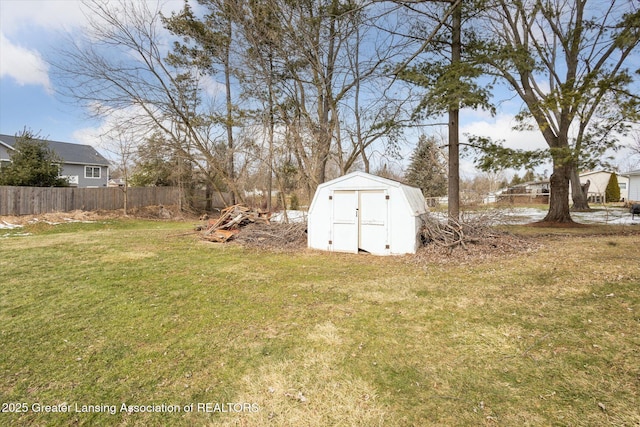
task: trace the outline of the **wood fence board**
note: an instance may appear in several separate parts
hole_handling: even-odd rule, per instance
[[[98,210],[115,210],[124,208],[124,194],[121,188],[108,187],[102,188],[78,188],[70,187],[60,188],[22,187],[0,186],[0,215],[18,215],[41,214],[51,212],[67,212],[75,210],[93,211]],[[128,208],[139,208],[157,205],[179,205],[180,190],[175,187],[131,187],[127,189]],[[212,195],[212,206],[216,208],[224,207],[224,199],[219,195]]]

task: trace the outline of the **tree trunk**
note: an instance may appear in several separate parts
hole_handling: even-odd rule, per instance
[[[550,179],[550,201],[549,210],[543,222],[566,223],[572,223],[573,221],[570,215],[569,208],[569,196],[568,192],[569,186],[570,167],[566,165],[562,164],[562,162],[554,161],[554,170]]]
[[[269,56],[268,94],[269,98],[268,103],[269,124],[268,131],[268,165],[267,169],[268,173],[267,180],[267,211],[272,213],[272,198],[273,176],[273,165],[274,143],[275,121],[274,103],[273,79],[274,71],[272,54],[270,51]]]
[[[212,212],[213,208],[212,201],[213,191],[212,186],[211,184],[207,182],[205,188],[205,212]]]
[[[460,182],[459,173],[459,104],[450,108],[449,112],[448,137],[449,141],[448,154],[449,167],[448,180],[448,214],[449,220],[457,223],[459,220],[460,200],[459,187]],[[459,3],[454,10],[452,17],[452,44],[451,63],[453,65],[461,61],[461,3]]]
[[[459,126],[458,122],[459,114],[459,110],[453,110],[449,112],[449,136],[448,159],[448,216],[450,220],[458,222],[460,213],[460,199],[459,188],[460,184],[459,173],[459,138],[458,131]]]
[[[125,217],[128,216],[128,190],[126,180],[125,182],[125,186],[123,189],[123,214]]]
[[[232,25],[229,17],[226,17],[226,36],[229,38],[224,47],[224,72],[226,95],[226,116],[225,125],[227,137],[227,177],[229,181],[234,183],[231,189],[231,201],[233,205],[237,202],[237,192],[235,184],[236,177],[235,176],[234,151],[233,122],[233,100],[231,90],[231,51],[230,40],[232,40]],[[225,2],[225,12],[229,8],[229,4]]]
[[[124,158],[122,163],[123,165],[124,180],[123,195],[123,214],[125,217],[128,216],[128,189],[129,183],[127,166],[126,161]]]
[[[588,185],[584,189],[580,182],[579,175],[576,167],[571,167],[570,178],[572,199],[573,203],[571,210],[575,212],[586,212],[591,210],[591,209],[588,203]]]

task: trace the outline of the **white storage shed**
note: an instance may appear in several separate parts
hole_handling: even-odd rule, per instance
[[[322,184],[317,189],[308,212],[308,247],[321,250],[354,253],[362,251],[377,255],[395,255],[415,253],[420,244],[420,232],[427,210],[424,198],[420,189],[391,180],[362,172],[354,172]]]

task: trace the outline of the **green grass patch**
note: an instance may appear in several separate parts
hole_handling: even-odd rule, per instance
[[[542,246],[537,252],[463,264],[417,264],[409,257],[380,257],[313,252],[275,253],[202,242],[190,233],[191,223],[130,220],[29,227],[29,235],[0,239],[0,394],[4,412],[0,414],[2,425],[360,425],[364,426],[453,425],[637,425],[640,421],[640,258],[637,235],[581,232],[576,236],[537,230]]]

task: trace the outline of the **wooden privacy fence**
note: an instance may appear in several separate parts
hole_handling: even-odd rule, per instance
[[[115,210],[124,208],[124,193],[121,188],[113,187],[94,188],[22,187],[0,186],[0,215],[19,215],[40,214],[52,212],[67,212],[75,210],[84,210],[88,211],[101,210]],[[180,189],[173,187],[129,187],[127,193],[127,202],[128,208],[137,208],[158,205],[179,205]]]

